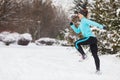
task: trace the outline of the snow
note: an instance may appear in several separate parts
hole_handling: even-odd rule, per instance
[[[53,46],[37,46],[36,44],[32,43],[31,43],[27,46],[23,46],[12,44],[9,46],[5,46],[3,42],[0,42],[0,80],[120,80],[120,58],[117,58],[116,55],[103,55],[99,56],[101,61],[101,69],[102,75],[99,75],[95,74],[95,67],[93,58],[91,55],[91,53],[88,53],[87,50],[84,52],[87,52],[88,58],[88,59],[82,62],[79,62],[80,58],[79,54],[76,50],[75,48],[71,47]],[[0,34],[0,41],[15,40],[19,38],[17,37],[24,38],[29,40],[33,40],[32,39],[31,35],[27,34],[19,35],[19,33],[16,37],[16,34],[11,34],[7,32],[3,32],[5,33]],[[62,7],[67,11],[73,6],[73,0],[53,0],[53,3]],[[120,9],[117,10],[117,15],[119,15],[120,11]],[[48,38],[42,40],[49,41],[50,39]],[[111,37],[110,33],[109,35],[108,33],[108,37]],[[91,1],[93,0],[89,0]]]
[[[11,33],[7,32],[1,32],[0,35],[0,40],[1,42],[4,38],[5,40],[5,37],[9,34]]]
[[[95,74],[95,68],[94,61],[90,53],[87,53],[88,57],[88,59],[82,62],[79,62],[80,57],[76,51],[75,48],[71,47],[52,46],[38,46],[33,43],[32,43],[27,46],[22,46],[16,45],[4,46],[1,42],[0,45],[0,80],[119,80],[120,78],[119,73],[120,75],[120,59],[115,57],[117,55],[104,55],[100,56],[101,64],[101,69],[102,75],[99,75]]]
[[[11,33],[7,34],[5,37],[4,35],[3,42],[13,42],[17,41],[20,35],[17,33]]]
[[[120,7],[118,10],[117,8],[116,15],[119,16],[120,12]]]
[[[32,37],[31,34],[27,33],[22,34],[20,35],[20,39],[24,39],[27,40],[32,41]]]
[[[41,38],[37,41],[44,41],[42,40],[47,41],[55,42],[57,40],[50,38]]]
[[[52,38],[47,38],[43,37],[45,38],[41,38],[35,41],[36,45],[47,45],[45,44],[49,43],[49,45],[57,44],[58,41],[56,39]]]

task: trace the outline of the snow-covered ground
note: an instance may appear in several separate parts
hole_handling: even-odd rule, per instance
[[[104,55],[100,56],[101,62],[101,67],[102,75],[99,75],[95,74],[95,68],[94,61],[90,53],[86,54],[88,55],[88,59],[82,62],[79,62],[80,56],[76,52],[75,48],[70,47],[52,46],[38,46],[34,44],[31,44],[27,46],[20,46],[16,45],[4,46],[1,42],[0,44],[0,80],[120,80],[120,59],[115,57],[115,55]]]

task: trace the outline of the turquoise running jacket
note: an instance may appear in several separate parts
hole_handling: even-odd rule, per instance
[[[72,25],[71,26],[71,27],[74,31],[76,34],[82,33],[83,37],[95,37],[95,36],[92,32],[90,28],[90,26],[95,26],[101,29],[103,29],[103,25],[100,24],[96,22],[90,20],[84,17],[83,17],[80,22],[80,24],[77,29],[74,24]]]

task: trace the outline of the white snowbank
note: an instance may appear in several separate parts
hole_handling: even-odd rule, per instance
[[[87,60],[82,62],[79,62],[77,61],[81,58],[80,57],[76,52],[75,48],[67,47],[45,46],[40,46],[30,45],[25,47],[17,46],[11,46],[11,45],[6,47],[0,46],[0,80],[119,80],[120,78],[119,73],[120,75],[120,59],[117,59],[114,54],[113,56],[110,55],[100,56],[101,63],[101,67],[102,75],[99,75],[95,74],[95,67],[93,58],[90,54],[86,54],[88,55],[88,59]]]

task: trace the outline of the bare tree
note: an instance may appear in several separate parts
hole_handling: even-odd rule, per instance
[[[14,30],[14,28],[12,26],[15,24],[10,24],[14,22],[13,17],[17,11],[18,6],[19,7],[17,2],[16,2],[12,0],[0,0],[0,30]],[[9,24],[9,28],[8,26]]]
[[[59,36],[60,30],[61,30],[65,27],[67,18],[64,12],[65,11],[59,10],[53,6],[51,0],[47,0],[46,2],[43,2],[43,0],[33,0],[30,4],[29,0],[22,0],[19,2],[17,2],[13,0],[0,0],[0,29],[0,31],[2,27],[3,29],[1,30],[7,30],[7,29],[15,31],[21,33],[27,32],[31,34],[34,40],[35,40],[41,37],[49,37],[56,38],[58,34]]]

